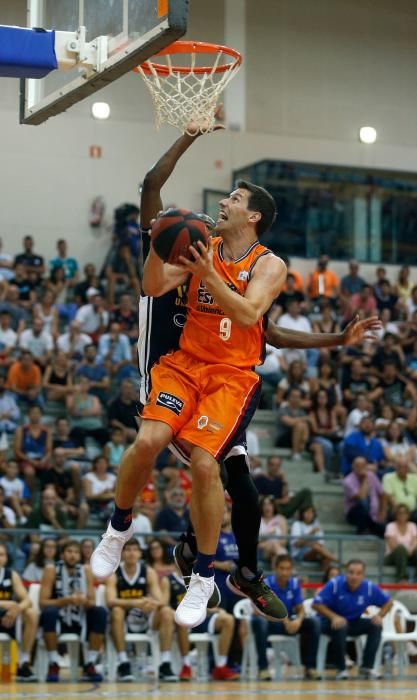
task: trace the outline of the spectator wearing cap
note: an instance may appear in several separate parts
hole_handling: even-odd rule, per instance
[[[5,309],[6,310],[0,311],[0,367],[9,367],[13,361],[12,354],[17,344],[17,334],[11,327],[11,317],[9,311]]]
[[[358,457],[363,457],[366,461],[369,469],[377,473],[384,465],[385,456],[383,447],[379,439],[374,436],[374,422],[370,416],[364,416],[361,421],[359,426],[359,430],[352,432],[345,440],[343,445],[342,462],[342,470],[344,475],[349,474],[352,468],[353,461]]]
[[[346,295],[349,297],[360,292],[365,285],[365,281],[359,274],[359,263],[355,260],[349,260],[349,273],[342,278],[341,283],[341,288],[342,294]]]
[[[75,258],[68,256],[68,247],[66,239],[59,239],[56,246],[58,255],[50,261],[50,271],[58,267],[62,267],[65,271],[65,278],[67,279],[69,286],[74,286],[77,284],[79,275],[78,270],[78,263]]]
[[[75,375],[76,380],[81,377],[86,377],[90,383],[90,393],[100,399],[101,403],[106,403],[108,399],[108,391],[110,384],[110,379],[109,374],[104,364],[98,362],[97,355],[97,350],[94,344],[90,343],[84,348],[84,361],[77,367]]]
[[[332,271],[328,269],[329,259],[328,255],[321,255],[318,260],[316,270],[312,272],[309,278],[307,288],[309,296],[313,301],[318,301],[324,297],[330,300],[334,305],[336,302],[338,297],[340,284],[337,275]]]
[[[376,474],[368,469],[366,461],[363,457],[357,457],[353,461],[351,473],[345,477],[343,482],[344,496],[344,508],[347,521],[352,525],[356,526],[358,535],[367,531],[380,537],[384,537],[386,514],[387,516],[387,500],[381,483]]]
[[[80,307],[77,312],[75,320],[79,322],[81,331],[89,335],[95,340],[106,330],[109,322],[109,313],[105,309],[103,299],[98,289],[91,287],[87,290],[87,295],[88,303]]]
[[[27,350],[22,350],[20,354],[20,358],[11,365],[8,372],[6,385],[8,389],[17,395],[19,401],[25,402],[29,405],[43,405],[43,400],[41,395],[42,387],[42,376],[39,367],[34,363],[32,353]]]

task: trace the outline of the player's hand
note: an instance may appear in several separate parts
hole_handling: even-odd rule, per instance
[[[2,619],[2,623],[4,627],[9,628],[13,627],[20,612],[20,607],[16,604],[11,607],[7,609],[7,611]]]
[[[153,612],[158,608],[160,604],[156,601],[150,598],[144,598],[142,602],[142,604],[141,608],[144,613],[149,613]]]
[[[334,615],[332,618],[331,623],[331,628],[336,630],[345,627],[347,624],[347,620],[343,617],[338,615]]]
[[[369,318],[361,320],[357,314],[346,327],[342,334],[342,345],[353,345],[361,343],[365,340],[372,341],[378,340],[378,331],[380,331],[382,327],[382,323],[376,315]]]
[[[178,259],[178,263],[185,271],[194,275],[200,279],[204,279],[214,272],[213,259],[213,249],[211,240],[209,237],[207,249],[201,241],[197,242],[196,247],[192,246],[189,246],[190,253],[193,259],[189,260],[181,255]]]
[[[301,626],[302,621],[298,618],[293,620],[289,619],[284,619],[283,622],[285,628],[287,633],[291,635],[296,634],[297,634]]]
[[[378,614],[371,618],[371,623],[374,625],[378,626],[382,626],[383,622],[383,621],[382,617]]]
[[[192,120],[187,124],[184,130],[187,134],[191,136],[196,137],[200,136],[212,131],[224,130],[225,128],[224,124],[222,123],[224,119],[224,113],[223,104],[221,103],[216,107],[215,116],[215,123],[213,127],[209,130],[209,120],[203,120],[199,122]]]

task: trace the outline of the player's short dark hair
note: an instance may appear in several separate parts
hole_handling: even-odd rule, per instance
[[[279,566],[280,563],[287,562],[293,565],[293,562],[291,556],[288,554],[282,554],[278,556],[277,555],[275,562],[275,567]]]
[[[69,547],[77,548],[81,555],[81,546],[79,541],[73,539],[69,539],[62,544],[60,550],[61,548],[61,554],[63,554]]]
[[[275,201],[271,194],[265,189],[259,186],[244,180],[238,180],[236,184],[238,188],[247,190],[250,194],[248,202],[248,209],[251,211],[255,211],[261,213],[261,218],[256,225],[256,232],[258,237],[259,237],[268,231],[272,225],[276,217],[276,208]]]
[[[362,566],[362,567],[365,572],[366,568],[366,565],[364,561],[358,558],[351,558],[346,564],[346,569],[347,569],[352,565],[358,565]]]
[[[127,547],[134,546],[138,548],[138,550],[142,551],[142,548],[138,539],[133,537],[134,538],[131,538],[127,541],[125,543],[122,551],[124,551]]]

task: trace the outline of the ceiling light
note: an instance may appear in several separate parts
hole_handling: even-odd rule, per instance
[[[365,144],[372,144],[376,142],[377,136],[377,132],[375,128],[370,126],[362,126],[359,131],[359,137],[361,142]]]
[[[93,118],[100,120],[105,120],[109,118],[110,114],[110,107],[108,103],[104,102],[95,102],[92,106],[91,110]]]

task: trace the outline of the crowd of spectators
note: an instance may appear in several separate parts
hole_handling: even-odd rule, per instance
[[[14,565],[27,583],[41,581],[45,564],[55,560],[66,539],[65,529],[101,528],[107,521],[113,504],[116,475],[122,453],[136,436],[137,386],[136,346],[138,323],[135,298],[139,285],[131,263],[137,253],[134,224],[129,238],[116,242],[100,276],[89,262],[81,278],[77,261],[69,255],[66,240],[57,241],[57,256],[47,263],[36,253],[33,238],[25,236],[22,253],[14,256],[1,252],[0,265],[0,529],[19,527],[38,530],[22,539],[20,547],[14,550],[6,531],[0,536]],[[276,411],[276,446],[289,449],[292,460],[299,461],[308,453],[315,471],[322,473],[326,481],[341,482],[340,501],[344,500],[346,519],[360,533],[369,532],[386,538],[386,562],[395,565],[399,582],[406,579],[408,567],[417,565],[417,388],[417,288],[410,280],[410,270],[403,267],[396,282],[388,280],[385,269],[378,267],[374,282],[361,279],[357,262],[351,261],[348,274],[339,281],[326,256],[322,256],[305,284],[297,271],[290,269],[286,286],[270,310],[270,318],[279,326],[305,332],[340,333],[353,316],[381,315],[382,329],[376,342],[366,339],[361,346],[305,350],[267,348],[266,364],[258,370],[264,379],[263,407]],[[336,564],[314,507],[313,494],[307,487],[293,493],[278,455],[271,455],[264,467],[250,443],[256,436],[249,435],[249,450],[255,482],[260,495],[262,513],[259,558],[271,570],[291,554],[294,563],[315,562],[325,570]],[[191,476],[165,451],[135,504],[134,519],[141,551],[161,580],[175,575],[170,554],[176,533],[188,527]],[[215,565],[227,615],[236,601],[222,581],[235,563],[238,554],[226,508]],[[80,555],[86,564],[95,542],[84,538]],[[239,642],[236,633],[230,643],[229,666],[233,667]],[[227,616],[219,629],[231,629]],[[162,533],[160,539],[151,539],[153,531]]]

